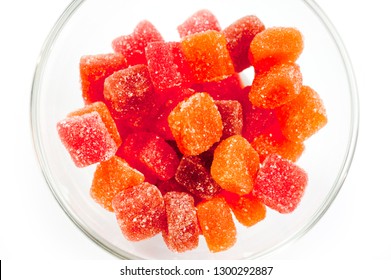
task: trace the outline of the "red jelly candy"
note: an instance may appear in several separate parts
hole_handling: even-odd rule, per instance
[[[153,42],[148,44],[145,50],[145,54],[147,61],[148,68],[152,82],[157,92],[161,92],[175,88],[182,88],[188,86],[191,81],[189,65],[185,59],[179,42]]]
[[[302,52],[304,47],[302,35],[297,29],[289,27],[271,27],[257,34],[253,39],[250,45],[249,56],[251,63],[257,71],[266,71],[273,65],[290,62],[295,62]]]
[[[239,75],[234,73],[233,75],[218,81],[206,82],[194,84],[191,86],[198,92],[206,92],[215,100],[241,100],[242,96],[242,89],[243,85]]]
[[[168,117],[168,122],[172,133],[177,143],[179,150],[186,155],[197,155],[207,150],[215,143],[219,141],[222,135],[223,127],[220,113],[212,98],[206,93],[196,93],[187,99],[179,103],[171,112]]]
[[[132,34],[128,35],[121,36],[113,40],[112,45],[115,52],[120,53],[125,57],[128,65],[146,64],[145,49],[149,43],[159,41],[163,41],[163,38],[159,32],[152,23],[146,20],[143,20],[137,24]]]
[[[125,57],[120,54],[116,53],[111,53],[107,54],[90,55],[82,56],[80,60],[80,75],[83,99],[86,104],[104,100],[103,95],[104,82],[106,78],[115,72],[119,70],[123,69],[127,67]]]
[[[282,64],[274,66],[268,71],[264,73],[258,73],[255,77],[249,93],[249,99],[254,106],[268,109],[272,109],[280,106],[294,99],[299,95],[302,85],[302,75],[298,65],[289,63],[290,64]]]
[[[290,213],[297,207],[304,193],[308,181],[308,177],[305,171],[290,161],[283,158],[277,155],[270,155],[264,160],[262,168],[260,168],[256,178],[252,194],[267,206],[281,213]]]
[[[223,132],[221,140],[225,139],[233,135],[240,135],[242,131],[243,123],[243,117],[242,108],[241,104],[237,101],[233,100],[216,100],[215,103],[220,113],[222,119],[223,125]]]
[[[213,30],[203,32],[194,34],[184,37],[181,42],[184,55],[189,64],[194,82],[198,83],[222,80],[234,74],[235,72],[229,53],[226,46],[226,39],[222,33]]]
[[[87,105],[82,108],[72,112],[68,115],[68,117],[75,116],[80,116],[84,114],[94,112],[98,112],[111,136],[116,143],[118,148],[121,145],[122,141],[121,137],[118,131],[116,124],[111,115],[108,108],[107,107],[104,102],[94,102],[94,103]]]
[[[169,192],[164,195],[164,199],[167,221],[167,226],[162,233],[165,243],[169,249],[175,252],[183,252],[194,249],[198,246],[199,238],[199,228],[196,209],[193,197],[189,194],[182,192]]]
[[[179,159],[177,154],[173,148],[163,139],[154,133],[146,132],[135,132],[128,135],[123,144],[118,151],[118,155],[126,160],[129,164],[131,166],[142,172],[145,176],[147,182],[155,182],[156,179],[167,180],[174,176],[179,163]]]
[[[241,18],[230,25],[222,31],[226,38],[227,42],[227,47],[233,62],[236,72],[240,72],[250,66],[250,62],[248,57],[248,53],[250,46],[250,44],[255,36],[257,34],[265,30],[265,27],[258,17],[252,15]]]
[[[225,190],[242,195],[250,193],[253,187],[253,182],[259,167],[259,157],[256,151],[252,147],[248,141],[240,135],[234,135],[220,142],[214,152],[214,156],[211,168],[211,174],[213,179]]]
[[[123,70],[118,71],[107,78],[106,78],[104,86],[104,96],[115,118],[120,119],[129,119],[138,122],[142,122],[144,118],[148,116],[155,106],[154,101],[155,98],[154,93],[154,89],[149,74],[148,70],[146,65],[135,65]]]
[[[163,195],[164,195],[169,192],[188,192],[186,188],[184,186],[177,182],[177,181],[174,176],[173,178],[169,179],[170,180],[161,181],[157,183],[157,186]]]
[[[131,241],[139,241],[151,238],[162,231],[166,224],[164,201],[159,189],[154,185],[145,182],[126,189],[118,193],[112,200],[112,204],[117,221],[124,236]]]
[[[276,110],[278,118],[281,124],[281,130],[285,137],[295,142],[300,142],[304,141],[314,134],[327,124],[327,117],[324,105],[318,93],[308,86],[303,86],[298,97],[282,106]]]
[[[206,199],[210,199],[220,192],[221,188],[213,179],[205,166],[200,158],[196,156],[184,156],[181,160],[177,170],[175,176],[176,181],[182,185],[187,191],[196,196],[200,198]]]
[[[182,24],[177,27],[178,32],[181,38],[193,34],[210,30],[221,31],[220,25],[217,19],[213,13],[208,10],[204,9],[198,11],[185,20]]]
[[[57,131],[62,142],[68,151],[72,159],[77,167],[84,167],[96,163],[107,160],[114,156],[117,150],[117,145],[111,136],[106,126],[98,112],[92,112],[78,116],[68,117],[57,123]]]
[[[197,205],[197,214],[202,233],[206,241],[209,250],[214,253],[226,250],[233,246],[236,242],[236,229],[229,206],[223,197],[217,197],[204,201]]]
[[[223,190],[222,195],[224,197],[238,222],[245,226],[249,227],[254,225],[261,221],[265,218],[266,214],[266,206],[255,197],[250,194],[248,195],[240,196],[234,193],[227,192]]]
[[[115,195],[126,188],[140,184],[144,181],[144,175],[135,169],[131,168],[126,161],[114,155],[112,158],[106,161],[101,162],[97,167],[95,171],[91,188],[90,193],[93,199],[103,207],[109,211],[113,211],[112,205],[112,201]]]

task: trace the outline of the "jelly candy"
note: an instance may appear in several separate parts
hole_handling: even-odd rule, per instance
[[[232,100],[218,100],[214,102],[218,108],[220,114],[222,119],[223,127],[223,132],[221,140],[225,139],[233,135],[240,135],[242,131],[243,123],[243,118],[242,107],[239,101]]]
[[[184,22],[177,27],[178,32],[181,38],[193,34],[201,32],[210,30],[221,31],[220,25],[217,19],[214,14],[210,10],[203,9],[196,12],[185,20]]]

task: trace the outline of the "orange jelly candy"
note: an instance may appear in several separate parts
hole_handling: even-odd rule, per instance
[[[227,49],[227,43],[224,35],[220,32],[213,30],[208,30],[208,31],[197,33],[184,37],[181,42],[183,52],[185,57],[189,64],[191,72],[196,83],[222,80],[235,73],[234,67],[229,53]]]
[[[299,96],[290,102],[276,109],[276,113],[281,125],[281,130],[285,137],[294,142],[301,142],[307,139],[327,124],[327,118],[326,111],[323,103],[317,92],[307,86],[303,86]]]
[[[273,109],[284,104],[293,99],[299,95],[302,84],[302,75],[299,66],[293,63],[288,63],[286,64],[280,64],[273,67],[268,71],[264,73],[257,73],[254,79],[248,96],[250,101],[254,106],[266,109]]]
[[[211,252],[218,252],[226,250],[233,246],[236,242],[236,229],[229,206],[223,197],[215,197],[210,200],[205,200],[197,205],[197,215],[202,233],[206,241],[208,247]]]
[[[129,166],[126,161],[119,157],[114,156],[107,161],[101,162],[96,168],[93,179],[92,185],[90,191],[92,198],[104,208],[110,211],[114,211],[112,207],[112,201],[115,195],[126,188],[140,184],[144,181],[144,175],[135,169]]]
[[[178,104],[171,112],[168,117],[169,126],[181,152],[186,155],[197,155],[208,150],[214,143],[219,141],[222,135],[223,127],[221,116],[216,105],[208,93],[196,93]]]
[[[253,187],[253,182],[260,165],[258,154],[247,140],[240,135],[234,135],[224,140],[216,147],[211,167],[211,174],[213,179],[225,190],[242,195],[250,193]]]
[[[272,28],[267,28],[263,31],[255,35],[250,45],[249,54],[249,58],[251,63],[257,71],[264,71],[276,64],[288,62],[295,62],[302,52],[304,47],[303,37],[299,30],[289,27],[270,27]]]

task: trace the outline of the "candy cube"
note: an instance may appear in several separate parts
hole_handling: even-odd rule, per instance
[[[272,154],[265,159],[262,166],[259,170],[256,178],[252,194],[267,206],[281,213],[289,213],[296,209],[301,200],[308,182],[308,177],[305,171],[290,161],[283,158],[277,155]]]
[[[249,100],[254,106],[267,109],[273,109],[282,105],[294,99],[299,95],[302,85],[302,75],[299,66],[296,64],[288,63],[286,64],[281,64],[273,66],[270,70],[264,73],[257,73],[253,81],[249,94]]]
[[[162,234],[164,241],[169,249],[175,252],[179,252],[180,253],[194,249],[198,246],[199,238],[199,228],[196,208],[194,205],[194,200],[191,195],[183,192],[169,192],[164,195],[164,199],[167,221],[167,227],[163,230]]]
[[[167,180],[173,177],[179,164],[179,159],[175,150],[163,139],[154,133],[150,132],[135,132],[129,134],[120,148],[117,154],[128,162],[130,166],[140,171],[145,175],[146,181],[155,183],[156,179],[163,180]]]
[[[104,99],[103,95],[104,83],[105,79],[112,74],[117,71],[123,69],[127,67],[126,61],[124,56],[120,54],[116,53],[107,53],[109,54],[88,55],[82,56],[80,60],[79,66],[82,94],[85,103],[88,104],[98,101],[103,101]]]
[[[221,189],[220,187],[211,176],[211,175],[207,169],[203,164],[202,160],[196,156],[184,156],[181,160],[177,170],[175,176],[176,181],[184,187],[187,191],[196,196],[203,199],[210,199],[219,193]]]
[[[166,221],[164,200],[158,188],[154,185],[145,182],[126,189],[118,193],[112,200],[112,204],[118,224],[124,236],[131,241],[141,241],[152,237],[161,232],[166,225]]]
[[[249,52],[249,58],[251,63],[257,71],[266,71],[274,65],[291,62],[292,63],[296,61],[302,52],[304,47],[303,38],[299,30],[289,27],[270,27],[272,28],[267,28],[263,31],[255,35],[250,45]]]
[[[285,137],[294,142],[303,142],[318,131],[327,124],[327,117],[325,108],[323,102],[317,92],[308,86],[303,86],[298,97],[277,109],[276,112],[281,125],[281,130]]]
[[[265,29],[264,25],[259,18],[253,15],[249,15],[241,18],[233,23],[227,27],[222,31],[226,38],[227,42],[227,48],[229,52],[233,62],[236,72],[240,72],[249,67],[250,63],[248,56],[250,45],[254,37]]]
[[[145,52],[148,68],[152,82],[157,92],[163,92],[170,89],[177,88],[182,88],[189,85],[191,81],[189,65],[185,59],[179,42],[152,42],[147,45]]]
[[[84,114],[94,112],[98,112],[108,131],[113,139],[116,143],[118,148],[121,145],[122,141],[121,137],[118,130],[115,122],[110,113],[110,112],[105,103],[98,101],[85,106],[68,114],[68,117],[76,116],[80,116]]]
[[[232,75],[228,77],[218,81],[206,82],[193,84],[192,87],[194,89],[198,92],[207,92],[215,100],[241,100],[242,96],[242,89],[243,85],[239,75],[237,73]]]
[[[114,155],[111,159],[101,162],[96,168],[90,190],[90,195],[96,202],[109,211],[114,211],[112,207],[112,201],[115,195],[127,188],[141,184],[144,180],[144,175],[135,169],[130,167],[125,160]]]
[[[177,27],[178,32],[181,38],[193,34],[210,30],[221,31],[220,25],[217,19],[211,11],[204,9],[198,11],[185,20],[184,22]]]
[[[73,161],[77,167],[84,167],[103,161],[107,160],[114,156],[117,150],[117,145],[98,112],[92,112],[77,116],[68,117],[57,123],[57,129],[60,139],[70,155]]]
[[[143,20],[138,23],[132,33],[128,35],[124,35],[117,38],[113,40],[112,45],[113,48],[116,53],[121,53],[126,59],[128,66],[147,63],[145,56],[145,49],[149,43],[154,42],[160,42],[164,41],[162,36],[152,23],[146,20]]]
[[[259,199],[255,197],[250,194],[248,195],[240,196],[237,194],[225,191],[223,191],[222,196],[224,197],[238,222],[245,226],[249,227],[254,225],[261,221],[265,218],[266,214],[266,207]]]
[[[232,247],[236,242],[236,227],[234,223],[230,208],[229,206],[223,197],[216,197],[209,200],[203,201],[197,205],[197,216],[201,230],[210,251],[214,253],[226,250]]]
[[[211,174],[213,179],[225,190],[242,195],[250,193],[253,188],[253,182],[260,165],[258,154],[247,140],[240,135],[234,135],[220,142],[214,152],[214,157],[211,168]]]
[[[186,155],[197,155],[207,150],[215,143],[219,141],[222,135],[223,127],[220,113],[212,98],[206,93],[196,93],[178,104],[168,116],[168,124],[181,152]]]
[[[220,114],[222,119],[223,127],[223,132],[221,140],[225,139],[233,135],[240,135],[242,131],[243,123],[243,118],[242,107],[239,101],[232,100],[218,100],[214,102],[218,108]]]
[[[194,34],[184,37],[181,42],[184,55],[189,64],[191,73],[195,83],[199,83],[222,80],[235,73],[235,71],[228,51],[226,45],[226,39],[222,33],[213,30],[203,32]]]
[[[115,119],[129,119],[136,122],[141,122],[144,118],[148,116],[155,106],[154,99],[155,101],[154,90],[146,64],[145,66],[140,64],[118,71],[107,78],[106,79],[104,85],[104,96]]]

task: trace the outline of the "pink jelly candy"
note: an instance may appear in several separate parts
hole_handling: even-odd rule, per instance
[[[131,241],[138,241],[150,238],[161,232],[164,227],[166,222],[165,215],[165,210],[163,197],[158,188],[154,185],[145,182],[126,189],[118,193],[112,200],[112,204],[117,221],[124,236]]]
[[[78,116],[68,117],[57,123],[57,131],[62,142],[68,151],[72,159],[77,167],[83,167],[109,159],[114,156],[117,150],[117,145],[115,141],[112,137],[101,117],[98,112],[92,112]]]
[[[265,159],[262,166],[259,170],[256,177],[252,194],[267,206],[281,213],[290,213],[298,206],[304,193],[308,181],[308,177],[305,171],[290,161],[283,158],[277,155],[272,154]]]
[[[177,29],[181,38],[185,37],[185,36],[205,31],[210,30],[221,31],[220,25],[217,19],[211,11],[204,9],[198,11],[185,20],[182,24],[177,27]]]

